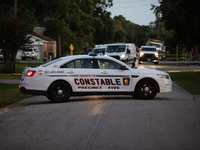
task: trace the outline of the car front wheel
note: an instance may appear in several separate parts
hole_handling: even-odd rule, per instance
[[[141,80],[137,85],[136,88],[136,92],[139,97],[143,99],[148,99],[146,100],[150,99],[153,99],[156,95],[158,92],[158,86],[156,82],[154,80],[150,79],[145,79]]]
[[[47,98],[49,98],[51,101],[56,102],[65,102],[70,98],[71,94],[71,90],[70,86],[66,83],[62,81],[60,81],[53,83],[49,88]]]

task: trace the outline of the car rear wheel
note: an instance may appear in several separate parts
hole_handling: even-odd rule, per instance
[[[54,102],[65,102],[70,98],[71,94],[71,90],[70,86],[66,83],[62,81],[59,81],[54,83],[49,87],[48,94],[47,98]]]
[[[141,80],[137,85],[136,88],[136,92],[139,97],[143,99],[148,99],[146,100],[150,99],[153,99],[156,95],[158,92],[158,86],[156,82],[154,80],[150,79],[145,79]]]

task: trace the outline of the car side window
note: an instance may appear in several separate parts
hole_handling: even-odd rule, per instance
[[[99,66],[99,69],[120,69],[121,68],[121,64],[118,64],[118,63],[111,60],[103,59],[98,59],[97,62]]]
[[[93,68],[93,60],[91,59],[78,59],[74,60],[65,64],[60,67],[61,68]]]

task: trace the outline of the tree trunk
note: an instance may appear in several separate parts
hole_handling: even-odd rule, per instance
[[[7,73],[14,73],[15,71],[15,63],[16,59],[17,51],[13,53],[9,52],[5,53],[4,58],[4,69],[5,67],[4,72]]]

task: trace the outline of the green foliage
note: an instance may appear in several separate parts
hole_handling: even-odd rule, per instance
[[[30,38],[32,36],[27,36],[27,34],[32,32],[32,27],[28,22],[14,18],[14,19],[7,18],[3,16],[1,16],[0,21],[0,35],[1,33],[0,40],[0,47],[2,48],[2,52],[5,66],[5,72],[14,72],[14,68],[16,56],[17,52],[20,48],[21,47],[26,44],[30,44],[31,43]]]
[[[200,27],[199,29],[200,21],[200,11],[199,7],[200,5],[200,1],[194,0],[175,0],[177,1],[171,0],[163,0],[159,3],[161,3],[160,8],[159,8],[162,14],[162,20],[164,21],[164,25],[167,30],[173,30],[174,32],[175,39],[177,44],[185,44],[188,50],[189,48],[196,46],[200,46],[200,40],[199,42],[200,36]]]
[[[94,8],[93,17],[95,18],[94,23],[94,28],[97,30],[94,33],[94,42],[97,44],[111,43],[113,42],[114,34],[114,28],[113,19],[109,16],[111,16],[111,13],[107,11],[106,10],[107,7],[111,7],[113,5],[112,0],[93,0],[94,5],[93,3]]]
[[[113,20],[114,24],[114,42],[125,42],[125,32],[122,26],[122,24],[119,20],[115,19]]]
[[[121,15],[117,16],[115,16],[113,20],[114,20],[114,27],[115,35],[114,41],[121,42],[134,43],[138,46],[145,45],[148,39],[147,37],[146,39],[146,34],[151,31],[150,30],[149,26],[140,26],[131,22],[127,20]]]

